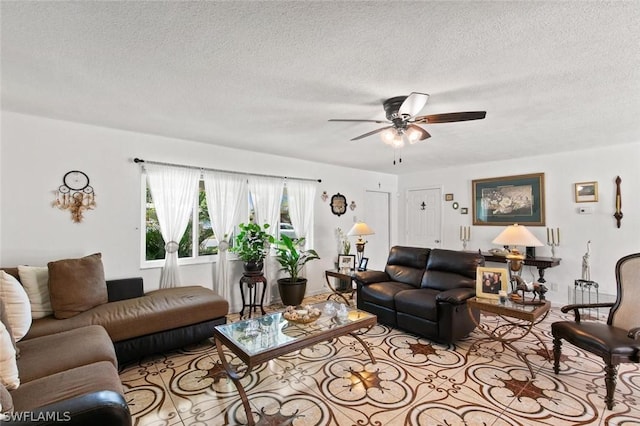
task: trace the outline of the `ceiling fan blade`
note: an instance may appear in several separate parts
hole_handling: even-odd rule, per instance
[[[351,141],[359,140],[383,131],[388,129],[395,128],[392,126],[388,126],[386,127],[380,128],[367,133],[361,135],[351,139]]]
[[[420,136],[417,140],[424,140],[430,138],[431,136],[426,130],[421,127],[414,124],[411,124],[407,126],[407,132],[405,133],[409,134],[411,132],[418,132]]]
[[[404,101],[400,107],[397,113],[401,116],[406,115],[413,117],[422,110],[428,101],[429,96],[430,95],[416,92],[412,92]]]
[[[327,121],[334,122],[369,122],[381,124],[385,123],[389,123],[388,121],[384,120],[379,120],[359,119],[330,119]]]
[[[430,124],[455,122],[475,120],[484,119],[486,115],[486,111],[473,111],[469,112],[462,112],[450,113],[436,114],[417,117],[412,122],[419,123],[428,123]]]

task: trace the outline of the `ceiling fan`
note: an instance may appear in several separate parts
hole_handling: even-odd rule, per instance
[[[429,138],[430,134],[418,124],[433,124],[484,119],[487,111],[458,112],[416,116],[426,105],[429,95],[423,93],[413,92],[408,96],[398,96],[385,100],[383,104],[387,120],[347,119],[329,119],[329,121],[340,122],[370,122],[391,125],[374,130],[351,139],[353,141],[365,138],[380,132],[384,142],[395,148],[400,148],[404,146],[406,138],[410,144]]]

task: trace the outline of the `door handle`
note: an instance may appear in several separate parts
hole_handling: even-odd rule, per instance
[[[434,240],[435,243],[440,243],[440,240]]]

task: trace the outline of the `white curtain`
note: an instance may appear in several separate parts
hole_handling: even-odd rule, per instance
[[[298,238],[304,237],[306,241],[304,249],[311,249],[313,242],[314,203],[315,202],[316,186],[314,182],[293,180],[286,183],[288,199],[289,213],[292,225]]]
[[[267,222],[271,227],[266,231],[277,239],[279,230],[278,226],[280,215],[280,208],[284,184],[284,178],[249,176],[249,189],[253,203],[255,215],[255,223],[261,225]],[[271,287],[275,286],[276,277],[279,266],[269,254],[265,259],[264,265],[265,277],[268,283],[265,297],[267,301],[271,301]]]
[[[233,299],[234,292],[230,280],[231,276],[227,259],[227,250],[229,246],[228,238],[231,234],[235,225],[238,221],[242,205],[246,203],[247,176],[222,172],[204,171],[203,176],[209,216],[214,233],[218,241],[218,259],[216,269],[216,279],[214,287],[218,294],[229,302],[231,306],[235,306]]]
[[[155,207],[161,233],[165,243],[165,264],[162,270],[160,282],[160,288],[175,287],[180,285],[180,278],[178,266],[178,253],[179,243],[187,227],[198,192],[198,185],[200,173],[198,169],[146,164],[145,168],[147,175],[147,179]]]

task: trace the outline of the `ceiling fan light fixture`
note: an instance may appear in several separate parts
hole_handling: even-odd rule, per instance
[[[421,133],[413,128],[411,128],[407,130],[406,134],[410,144],[412,145],[416,143],[420,140],[421,134]]]
[[[391,145],[395,148],[402,148],[405,144],[405,142],[402,134],[398,133],[393,139],[392,143]]]
[[[381,133],[381,137],[384,143],[390,145],[392,144],[397,133],[394,129],[389,128]]]

